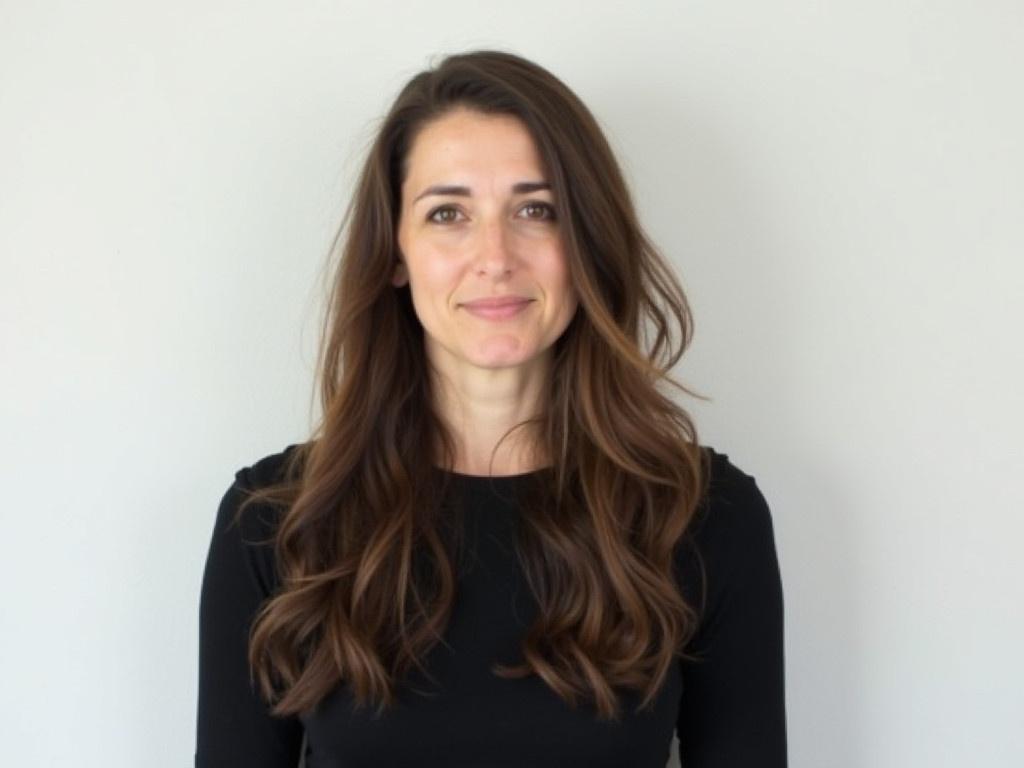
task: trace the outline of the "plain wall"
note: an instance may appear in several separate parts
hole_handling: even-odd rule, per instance
[[[6,766],[178,766],[191,764],[194,746],[199,585],[217,503],[237,468],[304,438],[315,412],[312,383],[323,262],[368,140],[398,87],[439,53],[493,45],[531,57],[565,80],[594,111],[623,162],[644,226],[677,268],[696,314],[696,339],[675,374],[714,401],[689,401],[704,441],[756,477],[773,510],[786,597],[788,718],[793,767],[919,768],[1023,765],[1022,426],[1024,295],[1024,12],[1019,2],[840,1],[563,3],[265,2],[0,2],[0,6],[0,460],[4,488],[0,678],[0,763]]]

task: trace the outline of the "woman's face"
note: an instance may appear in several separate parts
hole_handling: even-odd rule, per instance
[[[414,309],[424,329],[427,357],[443,370],[524,366],[540,359],[567,328],[577,307],[577,298],[568,274],[559,222],[555,220],[554,199],[532,137],[517,117],[493,115],[458,108],[424,126],[414,140],[407,159],[408,172],[402,186],[397,238],[401,257],[391,280],[396,287],[409,283]],[[518,305],[488,312],[466,304],[493,298],[523,300]]]

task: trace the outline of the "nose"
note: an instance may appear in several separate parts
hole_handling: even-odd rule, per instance
[[[475,266],[478,273],[502,274],[511,271],[515,258],[514,248],[510,245],[510,238],[505,222],[500,220],[483,222],[480,226],[478,240]]]

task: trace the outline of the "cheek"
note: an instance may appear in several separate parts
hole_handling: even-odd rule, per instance
[[[441,287],[449,283],[459,269],[459,261],[450,252],[436,248],[427,249],[423,254],[422,271],[425,280],[435,287]]]
[[[418,248],[414,248],[406,256],[413,293],[420,298],[418,303],[425,305],[446,305],[450,300],[456,287],[460,268],[458,260],[452,258],[451,254],[421,243]]]

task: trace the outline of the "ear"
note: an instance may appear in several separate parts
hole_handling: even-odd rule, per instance
[[[400,287],[404,285],[408,282],[408,273],[405,262],[400,257],[398,261],[395,265],[391,281],[395,287]]]

